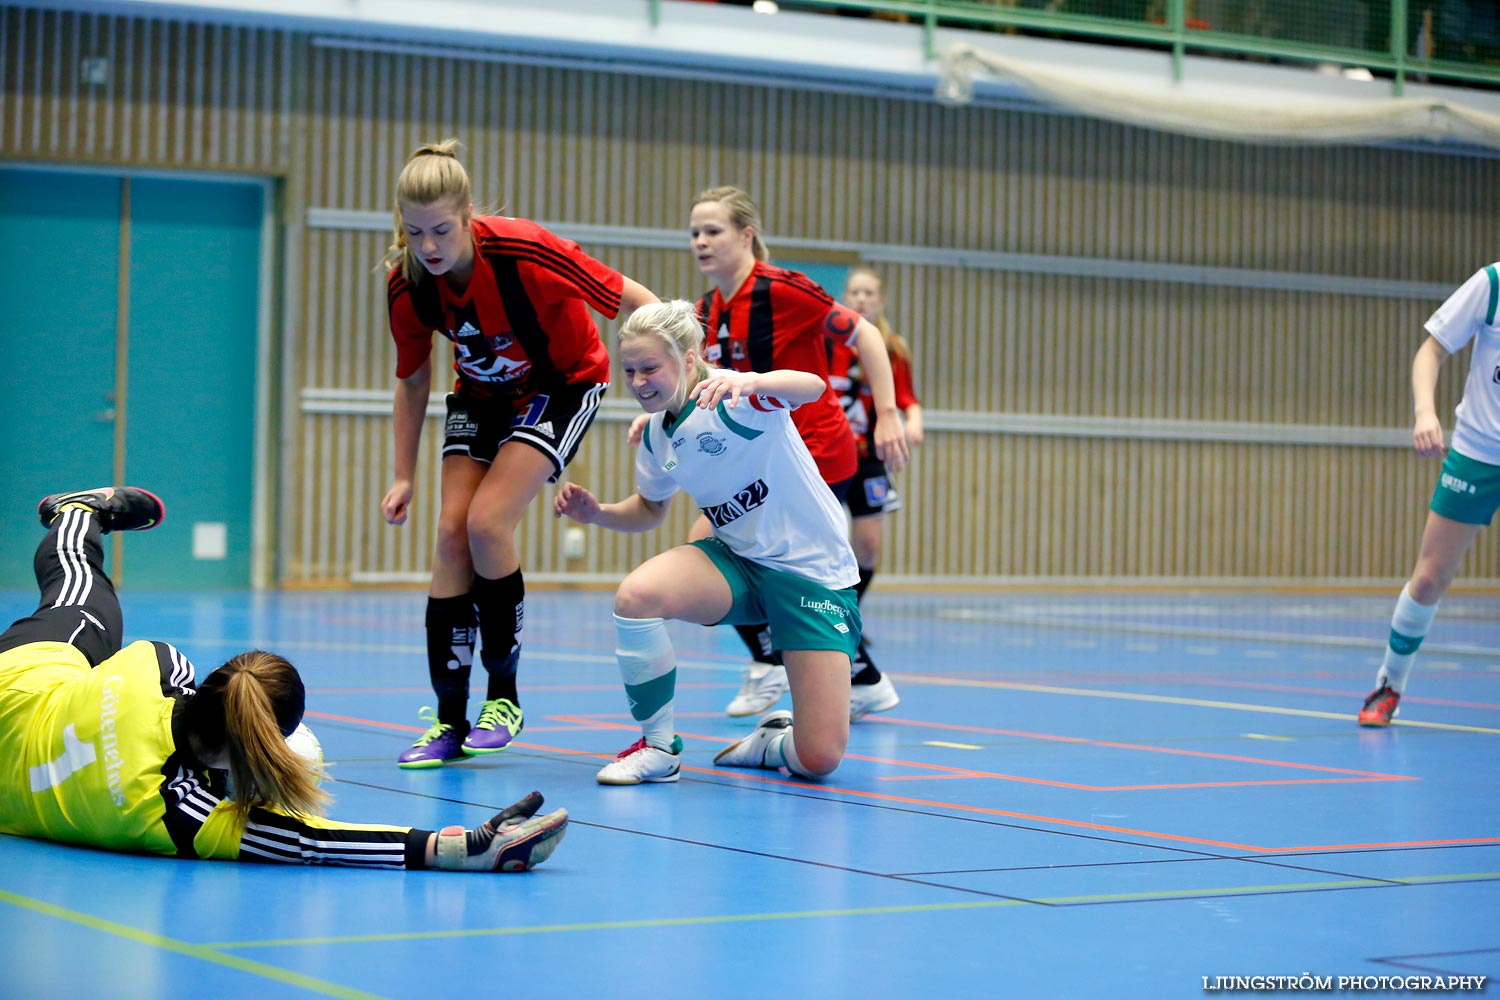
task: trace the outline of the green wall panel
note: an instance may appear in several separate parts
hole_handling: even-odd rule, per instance
[[[32,555],[42,536],[36,517],[36,502],[47,493],[107,484],[112,474],[114,425],[112,417],[115,362],[121,179],[83,173],[0,168],[0,363],[6,385],[0,441],[0,586],[32,588]]]
[[[262,193],[259,184],[138,178],[132,184],[129,371],[125,466],[127,479],[151,487],[167,504],[168,516],[147,545],[135,545],[125,559],[132,586],[189,587],[246,586],[250,584],[251,520]],[[194,528],[212,539],[222,531],[223,557],[195,557]]]

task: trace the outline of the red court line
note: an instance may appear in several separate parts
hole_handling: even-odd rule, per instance
[[[1116,685],[1126,687],[1154,684],[1181,684],[1204,688],[1227,688],[1340,698],[1354,702],[1361,700],[1363,687],[1333,689],[1308,687],[1297,685],[1207,678],[1190,675],[1121,675],[1093,673],[1055,675],[1031,674],[1008,676],[1001,679],[1003,683],[1056,686],[1070,684]],[[1500,704],[1403,695],[1403,703],[1493,711],[1500,711]],[[989,675],[955,675],[928,674],[900,676],[903,683],[921,685],[925,679],[955,683],[978,680],[993,681],[997,679]],[[1493,674],[1474,671],[1467,676],[1495,678]]]
[[[1315,852],[1333,850],[1376,849],[1427,846],[1453,846],[1477,844],[1500,844],[1500,837],[1493,837],[1340,845],[1312,845],[1293,847],[1266,847],[1082,821],[976,806],[913,798],[763,776],[751,773],[739,773],[736,769],[731,776],[747,781],[819,791],[865,799],[1002,817],[1107,832],[1257,853]],[[732,772],[684,766],[684,770],[723,777]]]
[[[305,711],[305,717],[323,720],[341,722],[358,725],[418,733],[425,732],[425,727],[391,723],[314,711]],[[527,726],[526,732],[573,732],[596,731],[598,727],[593,725],[580,725],[572,727]]]
[[[404,724],[391,723],[368,719],[314,711],[306,711],[304,716],[313,718],[405,732],[425,733],[425,727],[421,727]]]
[[[1060,785],[1064,787],[1090,791],[1130,791],[1233,787],[1278,786],[1344,783],[1365,783],[1386,780],[1378,778],[1333,778],[1181,783],[1146,785],[1107,786],[1073,785],[1035,779],[1013,778],[1008,779],[1031,783]],[[992,777],[984,774],[954,774],[948,775],[887,776],[876,778],[881,781],[907,781],[940,780],[969,777]],[[865,759],[851,755],[847,759]]]
[[[898,777],[885,777],[877,780],[924,780],[963,778],[1000,780],[1093,792],[1245,787],[1397,780],[1421,780],[1410,776],[1400,776],[1270,761],[1242,757],[1176,750],[1161,750],[1171,753],[1351,774],[1355,778],[1292,779],[1265,781],[1205,782],[1125,786],[1101,786],[1028,777],[855,754],[845,755],[848,759],[943,772],[939,775]],[[870,721],[1032,737],[1038,739],[1145,750],[1162,749],[1065,737],[935,723],[922,723],[891,719]],[[550,716],[551,721],[568,723],[580,727],[574,730],[551,728],[542,731],[635,730],[635,724],[617,723],[586,716]],[[423,732],[421,727],[377,721],[317,712],[307,712],[311,717],[409,732]],[[517,741],[517,746],[610,759],[614,755],[561,750]],[[681,736],[713,742],[732,743],[734,739],[706,734],[679,732]],[[722,773],[709,769],[702,773]]]
[[[866,722],[1020,737],[1052,742],[1072,743],[1119,749],[1250,763],[1274,767],[1311,770],[1359,776],[1376,780],[1421,780],[1410,776],[1386,774],[1302,763],[1280,761],[1236,755],[1141,745],[1040,733],[910,720],[889,717],[867,718]]]
[[[1331,845],[1307,845],[1291,847],[1265,847],[1176,834],[1172,834],[984,807],[913,798],[759,775],[740,771],[684,766],[681,770],[719,777],[732,777],[743,781],[823,792],[855,798],[1007,818],[1040,823],[1257,853],[1304,853],[1335,850],[1368,850],[1407,847],[1500,844],[1500,837]],[[308,712],[312,716],[387,729],[421,732],[419,727],[345,716]],[[557,754],[609,760],[615,755],[551,746],[517,742],[521,748]],[[600,722],[601,728],[632,729],[636,727]],[[702,737],[720,742],[733,742],[719,737]],[[558,721],[577,721],[567,717],[551,717]]]
[[[1216,686],[1273,691],[1280,693],[1307,694],[1321,696],[1334,696],[1346,699],[1350,696],[1348,690],[1314,689],[1291,686],[1261,685],[1248,682],[1226,682],[1207,686]],[[1500,704],[1418,696],[1407,697],[1403,694],[1402,699],[1403,703],[1492,711],[1500,711]],[[1356,695],[1354,699],[1355,703],[1360,702],[1360,696]]]
[[[1100,786],[896,759],[846,753],[845,759],[879,763],[941,773],[940,777],[988,779],[1096,792],[1159,790],[1214,787],[1248,787],[1264,785],[1281,785],[1378,781],[1419,780],[1419,778],[1295,764],[1191,751],[1163,751],[1179,754],[1324,771],[1353,776],[1342,778],[1228,781],[1125,786]],[[617,723],[593,716],[548,716],[550,720],[582,726],[594,725],[602,729],[636,730],[635,723]],[[1061,741],[1111,747],[1152,750],[1157,749],[1124,744],[1113,744],[1070,737],[1051,737]],[[679,736],[713,742],[730,743],[735,739],[678,730]],[[970,731],[1002,732],[998,730],[979,730],[972,727],[955,727],[934,723],[912,723],[945,728],[964,728]],[[921,775],[908,778],[882,778],[877,780],[921,780]],[[888,723],[901,721],[882,719]]]
[[[1356,693],[1352,698],[1349,689],[1311,688],[1293,685],[1281,685],[1257,682],[1222,680],[1210,681],[1183,677],[1170,682],[1205,687],[1218,687],[1334,697],[1345,699],[1358,703],[1364,697]],[[1417,696],[1402,696],[1403,703],[1493,711],[1500,711],[1500,704]]]
[[[1097,792],[1107,792],[1218,787],[1246,787],[1268,785],[1290,785],[1411,780],[1421,779],[1405,776],[1367,775],[1357,772],[1343,772],[1357,775],[1353,777],[1230,781],[1156,784],[1149,785],[1102,786],[990,772],[854,754],[846,754],[845,759],[858,760],[944,772],[943,777],[961,777],[982,778]],[[923,780],[921,775],[907,778],[881,778],[877,780]]]

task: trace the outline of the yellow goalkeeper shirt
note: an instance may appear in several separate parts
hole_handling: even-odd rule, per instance
[[[406,827],[346,824],[255,808],[244,816],[227,800],[227,772],[206,767],[190,753],[173,724],[180,707],[195,694],[194,665],[167,642],[137,641],[93,668],[72,645],[55,642],[31,643],[0,654],[0,832],[124,851],[142,851],[189,858],[211,858],[395,868],[405,867]]]

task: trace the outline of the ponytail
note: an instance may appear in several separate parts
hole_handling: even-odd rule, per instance
[[[255,807],[268,806],[293,815],[321,816],[331,796],[319,786],[321,771],[287,745],[286,737],[302,720],[305,691],[299,674],[287,660],[271,652],[251,651],[233,657],[207,678],[189,705],[189,727],[206,747],[227,749],[235,809],[243,815]]]
[[[872,322],[882,335],[888,353],[910,365],[912,357],[911,347],[900,334],[895,331],[882,313]]]

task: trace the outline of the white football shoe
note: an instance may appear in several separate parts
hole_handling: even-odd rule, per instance
[[[603,785],[634,785],[646,782],[674,782],[679,780],[680,774],[682,743],[680,737],[674,736],[670,752],[647,744],[643,738],[617,754],[616,759],[599,770],[596,775],[596,782]]]
[[[770,746],[778,737],[791,732],[792,724],[792,712],[780,710],[765,715],[750,734],[719,752],[713,760],[716,765],[731,767],[764,768],[779,768],[782,762],[768,763],[766,758]]]
[[[775,704],[790,687],[785,666],[752,662],[746,673],[742,688],[726,708],[726,714],[731,717],[743,717],[755,715],[765,711]]]
[[[900,699],[888,675],[883,673],[879,682],[869,685],[855,684],[850,687],[850,721],[853,722],[872,712],[884,712],[898,705]]]

